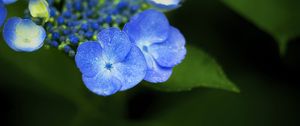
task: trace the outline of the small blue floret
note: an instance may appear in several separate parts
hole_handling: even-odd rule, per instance
[[[56,15],[56,9],[52,8],[50,8],[50,15],[51,17],[55,17]]]
[[[118,9],[122,9],[128,6],[129,3],[126,1],[122,1],[118,3],[117,8]]]
[[[70,42],[75,45],[79,42],[79,38],[78,37],[74,35],[70,35],[69,38]]]
[[[61,35],[57,32],[53,32],[52,35],[53,39],[55,40],[59,40],[60,36]]]
[[[81,1],[76,1],[74,4],[74,6],[77,11],[81,11],[82,9]]]
[[[63,24],[64,22],[64,18],[61,16],[57,18],[57,23],[59,24]]]
[[[91,23],[91,27],[95,30],[99,29],[99,27],[98,23],[94,22],[95,23]]]
[[[107,16],[105,20],[107,23],[111,23],[112,21],[112,17],[111,16]]]
[[[89,38],[93,37],[93,32],[89,31],[88,31],[84,34],[85,36],[85,37]]]
[[[68,53],[72,50],[70,46],[64,46],[64,50],[67,54]]]
[[[68,29],[64,29],[66,30],[63,30],[63,34],[65,35],[69,35],[71,32],[72,31]]]
[[[49,43],[51,44],[50,45],[54,47],[58,47],[59,45],[57,41],[53,41]]]
[[[69,18],[73,15],[72,14],[70,11],[65,11],[63,14],[64,17]]]
[[[81,25],[81,29],[85,31],[87,31],[89,28],[88,24],[85,23]]]

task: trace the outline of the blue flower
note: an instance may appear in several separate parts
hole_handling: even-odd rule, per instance
[[[180,31],[173,27],[169,25],[167,18],[165,17],[163,13],[153,10],[146,10],[135,16],[130,20],[130,22],[125,25],[124,30],[128,35],[132,42],[134,42],[142,51],[145,57],[148,67],[147,74],[146,72],[145,80],[151,82],[155,83],[162,82],[166,81],[171,75],[173,67],[178,64],[184,59],[186,52],[185,44],[185,40],[183,36]]]
[[[177,8],[179,5],[180,7],[180,4],[181,0],[147,0],[148,2],[149,3],[158,8],[163,9],[168,9],[166,10]]]
[[[145,76],[147,68],[146,62],[142,53],[129,39],[125,32],[123,32],[116,28],[110,28],[101,31],[98,35],[98,42],[86,42],[80,45],[77,50],[77,54],[75,56],[76,66],[81,70],[83,80],[87,88],[93,92],[99,95],[105,96],[113,94],[119,91],[123,91],[133,87],[143,80]]]
[[[34,22],[28,19],[22,19],[17,17],[13,17],[13,18],[8,19],[7,23],[4,26],[3,33],[3,37],[9,47],[16,51],[21,52],[31,52],[36,50],[42,47],[44,39],[45,39],[46,35],[44,28],[35,24]]]

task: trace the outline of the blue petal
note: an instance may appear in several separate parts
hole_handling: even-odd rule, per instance
[[[154,44],[149,47],[149,51],[159,65],[165,67],[173,67],[178,64],[184,59],[186,52],[185,44],[185,40],[183,36],[177,28],[171,27],[169,32],[169,36],[167,40],[165,42],[161,43]]]
[[[131,47],[131,43],[126,33],[116,28],[110,28],[108,29],[102,30],[98,35],[98,40],[100,43],[103,49],[107,60],[108,60],[113,63],[116,62],[121,61],[126,57],[129,52]]]
[[[163,42],[166,38],[167,40],[168,33],[170,26],[168,21],[164,14],[158,11],[154,10],[146,10],[133,17],[130,21],[130,22],[125,25],[124,30],[128,35],[132,41],[136,43],[139,46],[148,45],[146,46],[153,44],[151,43],[156,43]]]
[[[32,21],[28,19],[23,19],[15,17],[11,18],[10,18],[4,26],[3,33],[4,40],[5,40],[9,47],[16,51],[23,52],[31,52],[37,50],[41,48],[43,44],[43,42],[46,36],[46,33],[43,27],[37,25]]]
[[[173,9],[178,7],[181,1],[182,0],[147,0],[149,3],[158,8],[165,9],[170,10],[168,9]]]
[[[115,74],[117,78],[122,81],[122,88],[120,89],[121,91],[126,90],[133,87],[143,80],[146,74],[147,66],[145,59],[142,52],[141,52],[139,48],[134,45],[133,46],[130,52],[127,56],[125,60],[119,63],[115,64],[116,70],[117,68],[117,73]]]
[[[172,73],[172,68],[168,68],[162,67],[155,63],[154,62],[152,68],[148,68],[146,75],[144,79],[149,82],[155,83],[159,83],[167,81],[170,77]]]
[[[97,74],[99,73],[100,69],[100,58],[102,54],[102,49],[99,43],[97,42],[85,42],[78,47],[77,52],[75,56],[75,61],[77,66],[83,74],[84,76],[89,77],[93,77]]]
[[[4,4],[10,4],[16,2],[18,0],[2,0]]]
[[[112,76],[107,76],[101,72],[99,72],[96,76],[91,78],[84,76],[83,77],[83,81],[87,88],[93,92],[99,95],[106,96],[111,95],[117,92],[121,87],[121,82],[119,80]]]
[[[1,27],[7,15],[7,11],[3,3],[2,4],[0,0],[0,27]]]
[[[144,79],[147,81],[154,83],[158,83],[167,81],[170,76],[171,76],[172,72],[172,68],[162,67],[157,64],[155,60],[150,53],[145,53],[145,52],[143,53],[146,60],[147,66],[148,67],[147,70],[146,75]]]

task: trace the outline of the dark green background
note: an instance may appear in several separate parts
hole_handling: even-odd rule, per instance
[[[16,53],[9,49],[1,37],[0,48],[7,58],[0,57],[0,80],[1,110],[2,117],[0,122],[9,125],[41,126],[68,125],[92,126],[97,125],[142,125],[181,126],[186,125],[209,126],[292,126],[300,125],[299,118],[299,95],[299,79],[300,39],[296,38],[290,41],[286,55],[281,57],[275,40],[271,36],[237,13],[226,6],[220,0],[186,0],[182,7],[168,14],[171,24],[179,28],[185,36],[188,43],[203,49],[215,58],[228,76],[241,90],[239,94],[216,89],[198,88],[183,92],[160,92],[141,84],[135,88],[109,97],[97,96],[91,93],[83,85],[72,85],[74,80],[64,80],[64,76],[74,76],[74,78],[80,78],[80,74],[67,56],[55,50],[41,51],[31,54],[24,54]],[[50,53],[56,53],[57,60],[48,64],[44,62],[47,71],[33,70],[27,73],[22,73],[23,67],[35,66],[35,61],[31,59],[40,60],[47,59]],[[39,81],[60,81],[64,81],[65,85],[41,85]],[[25,63],[17,67],[8,60],[18,56],[25,60],[18,60],[19,64]],[[41,72],[41,79],[37,80],[30,77],[30,72]],[[51,76],[42,77],[45,72],[53,74],[58,73],[62,75],[59,79]],[[68,75],[65,65],[72,65],[71,70],[75,74]],[[185,74],[193,74],[192,70]],[[74,88],[81,92],[76,93]]]

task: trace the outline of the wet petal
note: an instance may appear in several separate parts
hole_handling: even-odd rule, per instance
[[[98,35],[98,40],[100,43],[105,53],[106,59],[112,62],[116,62],[121,61],[126,57],[131,48],[131,43],[126,33],[116,28],[110,28],[108,29],[102,30]]]
[[[146,81],[154,83],[159,83],[167,81],[170,77],[172,73],[172,68],[168,68],[162,67],[155,63],[154,62],[152,68],[148,68],[145,78]]]
[[[121,81],[120,81],[116,78],[112,76],[108,76],[101,72],[94,77],[89,77],[83,76],[83,81],[87,88],[93,92],[97,94],[102,96],[106,96],[111,95],[117,92],[121,87]]]
[[[133,17],[130,21],[130,22],[125,25],[124,30],[128,35],[132,41],[136,43],[139,46],[147,45],[147,46],[152,44],[153,43],[157,43],[162,42],[166,39],[167,39],[169,28],[170,28],[169,23],[165,15],[162,13],[155,10],[146,10]]]
[[[154,44],[149,47],[149,51],[159,65],[165,67],[173,67],[181,62],[184,58],[186,54],[185,41],[184,37],[183,36],[177,28],[171,27],[169,32],[169,36],[168,38],[165,42],[161,43]]]
[[[130,52],[124,61],[121,62],[115,65],[117,73],[115,74],[117,78],[122,81],[122,88],[119,90],[126,90],[135,86],[143,80],[146,74],[147,66],[145,59],[142,52],[139,49],[139,48],[133,45],[133,46]]]
[[[77,52],[75,56],[75,61],[77,66],[83,74],[84,76],[89,77],[93,77],[97,74],[98,74],[100,70],[100,66],[101,60],[102,49],[99,43],[97,42],[85,42],[78,47]]]
[[[157,64],[155,60],[152,56],[151,54],[143,52],[145,53],[143,53],[144,55],[146,60],[147,66],[147,70],[146,75],[144,79],[145,80],[149,82],[156,83],[164,82],[167,81],[170,76],[171,76],[172,72],[172,68],[162,67]]]

